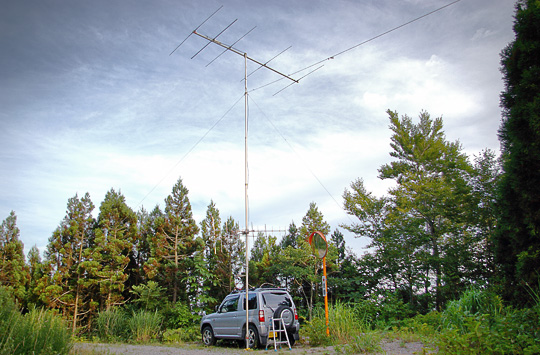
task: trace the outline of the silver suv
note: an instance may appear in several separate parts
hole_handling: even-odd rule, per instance
[[[285,289],[275,288],[258,288],[248,291],[248,315],[249,319],[247,347],[254,348],[266,345],[272,319],[283,318],[291,347],[299,337],[299,323],[296,308],[291,296]],[[244,345],[246,326],[245,291],[236,291],[226,296],[221,305],[216,307],[216,312],[203,317],[200,325],[203,343],[208,346],[214,345],[218,339],[227,339],[236,340]]]

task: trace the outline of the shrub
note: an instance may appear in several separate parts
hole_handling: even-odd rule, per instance
[[[450,303],[443,313],[441,333],[437,344],[442,354],[535,354],[540,353],[540,313],[536,306],[531,309],[516,310],[509,307],[503,308],[499,298],[485,291],[469,290],[458,300]]]
[[[308,340],[310,346],[314,347],[319,346],[326,346],[332,344],[332,338],[327,336],[326,331],[326,322],[324,318],[314,317],[311,322],[306,322],[304,326],[300,329]]]
[[[165,320],[165,328],[172,329],[185,328],[189,328],[194,326],[194,325],[198,326],[202,317],[200,315],[192,313],[188,305],[178,302],[174,304],[169,304],[163,311],[164,316]]]

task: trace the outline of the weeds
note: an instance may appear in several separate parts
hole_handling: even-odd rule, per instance
[[[143,343],[158,338],[161,329],[162,317],[157,311],[153,312],[141,311],[137,311],[139,312],[134,312],[127,322],[128,328],[133,336],[133,340],[138,343]]]
[[[67,354],[70,350],[72,346],[71,335],[66,324],[61,318],[51,311],[33,308],[24,316],[19,312],[13,299],[6,295],[1,287],[0,289],[0,299],[2,306],[0,310],[0,354]]]

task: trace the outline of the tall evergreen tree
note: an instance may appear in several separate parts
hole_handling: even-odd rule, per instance
[[[20,231],[16,224],[17,220],[15,212],[11,211],[9,216],[2,222],[0,229],[0,285],[5,286],[12,291],[14,295],[21,303],[25,298],[25,288],[29,281],[29,271],[25,263],[25,259],[23,250],[24,246],[20,239]]]
[[[112,306],[122,304],[125,285],[131,272],[127,268],[134,255],[133,245],[137,234],[137,215],[125,204],[125,197],[120,193],[112,189],[106,193],[105,198],[101,204],[95,231],[95,239],[89,255],[87,264],[92,277],[97,284],[99,290],[100,306],[108,311]]]
[[[527,285],[535,290],[539,288],[540,252],[540,2],[536,0],[519,0],[517,4],[514,24],[515,40],[503,50],[501,56],[502,71],[504,78],[505,88],[501,96],[502,112],[502,123],[498,134],[501,142],[503,167],[504,172],[499,189],[499,220],[496,240],[497,248],[496,260],[501,267],[504,289],[507,297],[518,303],[532,301],[523,290],[523,286]]]
[[[323,214],[319,210],[315,202],[311,202],[308,210],[306,214],[302,220],[302,224],[299,230],[301,237],[307,240],[310,234],[315,231],[320,231],[328,240],[331,227],[324,219]]]
[[[39,250],[35,244],[30,250],[28,254],[27,260],[28,268],[29,266],[30,280],[28,286],[27,299],[29,304],[39,304],[39,293],[35,291],[40,279],[44,276],[44,269]]]
[[[221,253],[222,249],[222,245],[221,240],[222,236],[221,223],[221,218],[218,210],[213,201],[211,201],[207,208],[206,217],[200,224],[200,233],[205,245],[205,261],[208,270],[212,273],[213,277],[203,280],[203,284],[207,287],[208,293],[217,300],[216,303],[222,300],[226,294],[221,284],[220,284],[216,269],[219,262],[218,253]],[[211,307],[215,306],[215,303],[208,306]]]
[[[197,224],[193,218],[191,205],[188,196],[188,189],[184,186],[181,178],[179,178],[171,193],[165,200],[165,210],[162,216],[157,216],[155,221],[157,230],[151,241],[153,254],[146,265],[149,270],[154,268],[153,274],[158,272],[162,283],[170,293],[170,299],[174,304],[180,299],[187,301],[190,295],[195,293],[199,290],[193,289],[193,283],[187,281],[194,267],[194,257],[197,252],[203,250],[203,240],[197,241],[196,236],[199,231]]]
[[[293,220],[289,226],[288,232],[282,239],[280,243],[281,248],[284,249],[288,247],[288,246],[297,247],[298,243],[298,239],[299,237],[303,237],[299,235],[299,231],[294,222]]]
[[[231,215],[224,224],[222,228],[221,249],[218,255],[217,275],[219,280],[219,273],[221,273],[221,282],[224,288],[229,293],[242,283],[241,274],[244,269],[245,259],[245,244],[242,238],[239,225]]]
[[[66,215],[49,240],[46,252],[47,265],[44,280],[40,280],[40,299],[52,308],[60,308],[65,316],[71,318],[73,333],[77,329],[81,316],[87,315],[97,307],[97,302],[91,299],[91,282],[84,264],[87,259],[87,251],[91,250],[94,237],[93,233],[96,220],[91,216],[94,206],[87,192],[84,197],[80,199],[76,195],[68,200]],[[51,278],[47,279],[51,274]]]

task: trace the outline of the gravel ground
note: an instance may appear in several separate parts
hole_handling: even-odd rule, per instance
[[[176,346],[150,345],[112,344],[89,343],[76,343],[71,354],[80,355],[99,355],[103,354],[110,355],[122,354],[131,355],[145,355],[149,354],[168,355],[192,355],[215,354],[245,354],[246,350],[230,345],[222,344],[212,347],[205,347],[199,344]],[[380,344],[384,354],[391,355],[407,355],[422,354],[424,347],[422,343],[418,342],[403,343],[399,341],[384,341]],[[277,351],[289,354],[338,354],[333,347],[323,347],[313,348],[307,347],[297,344],[290,351],[285,348]],[[252,351],[258,354],[266,354],[275,353],[273,349],[266,350],[262,349]],[[428,348],[426,353],[431,353]]]

